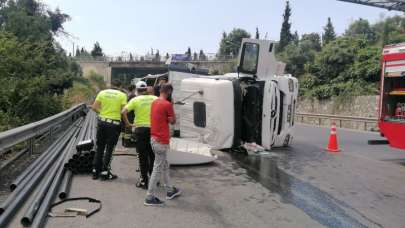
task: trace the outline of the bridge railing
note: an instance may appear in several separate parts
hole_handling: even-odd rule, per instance
[[[45,137],[54,135],[58,129],[62,130],[64,124],[71,124],[88,109],[85,104],[79,104],[67,110],[55,115],[42,120],[19,127],[6,131],[0,133],[0,155],[6,151],[21,143],[28,142],[27,145],[28,146],[27,151],[32,153],[34,148],[35,142],[37,140],[41,140]]]
[[[319,126],[330,124],[332,122],[336,123],[337,127],[344,128],[349,128],[362,130],[369,131],[378,131],[378,118],[362,117],[349,116],[337,115],[325,114],[303,113],[296,113],[296,121],[303,123],[308,123],[315,124]]]
[[[161,57],[157,59],[155,58],[147,58],[143,56],[133,56],[132,58],[127,56],[101,56],[97,57],[87,56],[77,56],[73,58],[79,61],[102,62],[110,62],[125,63],[142,62],[165,63],[167,59],[165,56],[161,56]],[[230,61],[234,60],[236,57],[232,55],[214,55],[210,56],[206,56],[205,58],[201,59],[200,57],[194,58],[194,55],[189,58],[181,60],[172,59],[172,61],[187,62],[201,62]]]

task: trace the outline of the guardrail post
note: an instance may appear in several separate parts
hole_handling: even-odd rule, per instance
[[[364,130],[367,131],[367,121],[365,121],[364,124]]]
[[[342,128],[342,120],[340,118],[339,123],[339,128]]]
[[[29,146],[28,144],[29,153],[30,157],[34,152],[34,138],[30,138],[28,142]]]
[[[320,127],[322,122],[321,118],[322,117],[319,117],[318,122],[318,123]]]
[[[53,138],[53,131],[52,126],[49,130],[49,138],[51,142]]]

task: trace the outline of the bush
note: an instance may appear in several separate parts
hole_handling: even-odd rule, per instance
[[[106,84],[102,75],[98,74],[94,71],[92,71],[94,70],[90,71],[88,75],[86,75],[86,78],[88,78],[90,83],[91,83],[96,91],[102,90],[106,88]]]
[[[8,129],[39,120],[62,111],[63,109],[62,99],[64,91],[72,86],[74,79],[82,76],[79,65],[69,58],[59,44],[54,40],[53,35],[63,31],[63,23],[70,17],[57,10],[53,12],[49,10],[45,10],[39,2],[34,0],[26,1],[6,1],[0,2],[0,78],[0,130]]]
[[[96,92],[89,83],[84,83],[76,81],[73,83],[73,87],[66,90],[63,96],[63,106],[65,109],[69,108],[74,105],[81,103],[89,103],[93,100],[96,93]]]
[[[282,60],[287,63],[286,71],[299,78],[300,82],[300,96],[313,97],[320,99],[327,99],[336,96],[343,96],[341,97],[377,94],[378,83],[380,80],[382,47],[384,44],[405,42],[405,17],[399,16],[393,16],[385,19],[371,26],[367,20],[360,19],[352,23],[347,30],[345,34],[320,46],[319,41],[319,35],[315,34],[311,34],[303,35],[299,42],[292,43],[285,48],[283,52],[278,53],[278,57]]]
[[[2,111],[0,111],[0,132],[5,131],[11,129],[16,126],[20,125],[25,122],[25,121],[16,116],[9,113],[6,113]]]

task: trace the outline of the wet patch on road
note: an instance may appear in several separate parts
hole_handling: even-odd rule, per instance
[[[393,162],[393,163],[401,165],[405,167],[405,159],[384,159],[381,161]]]
[[[329,194],[312,185],[308,182],[303,181],[287,173],[286,170],[292,167],[289,161],[292,161],[292,156],[300,156],[307,157],[304,155],[295,154],[283,151],[284,154],[277,156],[273,155],[259,156],[248,156],[234,153],[230,153],[230,158],[221,155],[220,159],[228,160],[234,160],[237,164],[234,168],[242,167],[247,170],[247,175],[264,186],[272,192],[280,195],[284,203],[292,204],[303,211],[313,219],[322,224],[329,227],[366,227],[370,226],[379,227],[383,226],[369,219],[346,203],[335,198]],[[312,157],[311,162],[298,159],[298,162],[302,162],[301,165],[306,164],[313,163],[314,157]],[[314,159],[327,159],[328,156],[320,155]],[[299,165],[295,164],[294,169],[299,168]]]

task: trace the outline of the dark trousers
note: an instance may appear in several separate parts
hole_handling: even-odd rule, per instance
[[[110,170],[110,165],[112,158],[112,154],[117,143],[120,134],[121,126],[99,120],[97,125],[96,146],[97,144],[96,152],[93,163],[94,168],[97,173]]]
[[[137,127],[135,129],[136,145],[136,149],[139,156],[139,163],[141,175],[141,177],[147,184],[148,182],[148,174],[151,175],[153,168],[154,161],[155,157],[151,146],[150,139],[150,128],[148,127]]]

